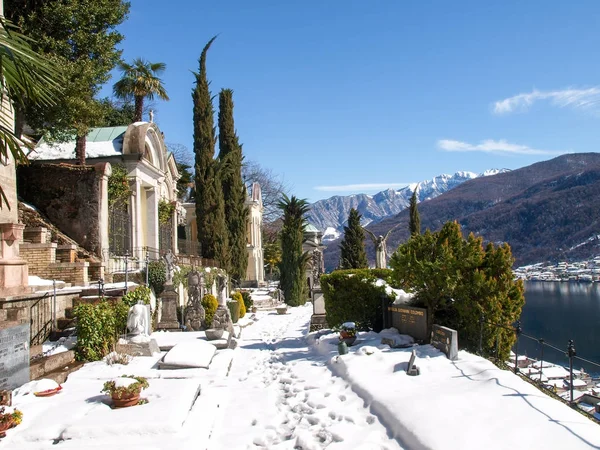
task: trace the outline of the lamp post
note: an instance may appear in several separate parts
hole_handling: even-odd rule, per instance
[[[146,272],[145,276],[146,286],[147,288],[149,285],[149,250],[148,252],[147,250],[145,259],[146,267]]]
[[[130,254],[129,255],[129,250],[127,249],[124,256],[125,258],[125,292],[127,292],[128,284],[128,261]]]

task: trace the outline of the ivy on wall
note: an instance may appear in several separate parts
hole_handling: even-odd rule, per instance
[[[173,216],[176,207],[175,203],[172,203],[161,199],[158,205],[159,225],[167,225]]]
[[[108,179],[108,202],[110,208],[116,205],[128,205],[132,190],[130,187],[126,167],[122,164],[116,164],[112,166],[112,173]]]

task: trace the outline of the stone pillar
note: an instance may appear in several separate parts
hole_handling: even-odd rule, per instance
[[[22,241],[24,225],[15,223],[0,223],[0,297],[3,297],[28,292],[28,266],[26,261],[20,258],[19,249],[19,242]],[[16,210],[16,197],[15,200],[15,208]]]
[[[173,211],[172,222],[172,244],[173,254],[177,255],[178,253],[179,255],[178,242],[178,216],[177,209],[176,207],[174,213]]]
[[[105,264],[107,264],[109,259],[109,252],[107,251],[109,247],[109,219],[108,196],[108,179],[112,173],[112,169],[110,163],[99,163],[95,165],[96,172],[99,174],[100,179],[99,200],[99,213],[98,222],[99,230],[98,235],[100,239],[99,248],[100,246],[100,256]]]
[[[142,261],[145,257],[145,253],[143,250],[144,245],[143,236],[143,229],[141,225],[142,217],[142,201],[141,197],[144,192],[142,190],[140,179],[136,177],[133,179],[132,196],[130,202],[132,226],[132,245],[134,249],[134,256],[137,256]]]
[[[156,249],[157,252],[159,248],[159,232],[158,209],[158,202],[159,200],[156,188],[146,188],[147,202],[146,201],[147,211],[147,233],[146,240],[147,246]]]

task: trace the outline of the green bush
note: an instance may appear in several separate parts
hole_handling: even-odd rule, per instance
[[[227,306],[229,309],[231,316],[232,321],[233,323],[237,323],[240,317],[240,303],[237,299],[232,299],[227,301]]]
[[[218,307],[218,302],[215,296],[211,294],[206,294],[202,299],[201,303],[205,311],[205,323],[207,328],[211,328],[214,315]]]
[[[178,288],[180,283],[186,288],[188,287],[188,275],[192,270],[192,266],[187,266],[181,265],[183,266],[179,266],[179,270],[176,270],[173,275],[173,283],[176,289]]]
[[[126,304],[129,308],[134,305],[141,301],[142,303],[147,305],[150,304],[151,289],[145,286],[138,286],[135,290],[127,292],[122,298],[122,302]]]
[[[253,305],[253,301],[250,292],[246,291],[241,291],[241,293],[245,307],[246,311],[248,311],[252,309]]]
[[[77,324],[76,326],[77,332],[76,359],[80,360],[95,361],[101,359],[111,351],[118,338],[119,334],[125,330],[126,326],[129,307],[124,302],[117,302],[113,303],[104,300],[95,305],[86,303],[82,303],[74,308],[74,314]]]
[[[382,309],[382,300],[387,304],[394,299],[385,292],[385,286],[376,286],[375,283],[378,278],[385,278],[381,275],[391,276],[391,270],[385,269],[352,269],[335,271],[328,275],[322,275],[320,280],[324,295],[325,301],[327,323],[334,328],[340,327],[342,323],[350,321],[355,322],[358,329],[379,331],[383,328]]]
[[[242,318],[245,316],[246,312],[245,302],[244,302],[242,294],[238,291],[237,291],[232,294],[232,299],[237,301],[239,303],[240,307],[239,317]]]
[[[164,289],[164,285],[166,281],[166,267],[163,261],[153,261],[148,264],[148,282],[149,286],[153,288],[157,297],[162,293]],[[144,273],[145,274],[145,268]]]

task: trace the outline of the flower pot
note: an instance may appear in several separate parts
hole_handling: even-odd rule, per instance
[[[206,338],[209,340],[214,340],[221,339],[224,333],[224,329],[206,329],[205,332]]]
[[[280,314],[286,314],[287,312],[287,306],[280,306],[276,308],[277,313]]]
[[[228,300],[227,302],[227,306],[229,309],[231,315],[232,323],[237,323],[239,319],[240,313],[240,309],[241,305],[235,300]]]
[[[137,405],[140,399],[140,392],[123,395],[118,399],[115,395],[111,396],[113,402],[113,406],[116,408],[130,407],[131,406]]]
[[[7,420],[0,422],[0,438],[4,438],[6,435],[6,431],[14,426],[15,426],[13,419],[12,418]]]

